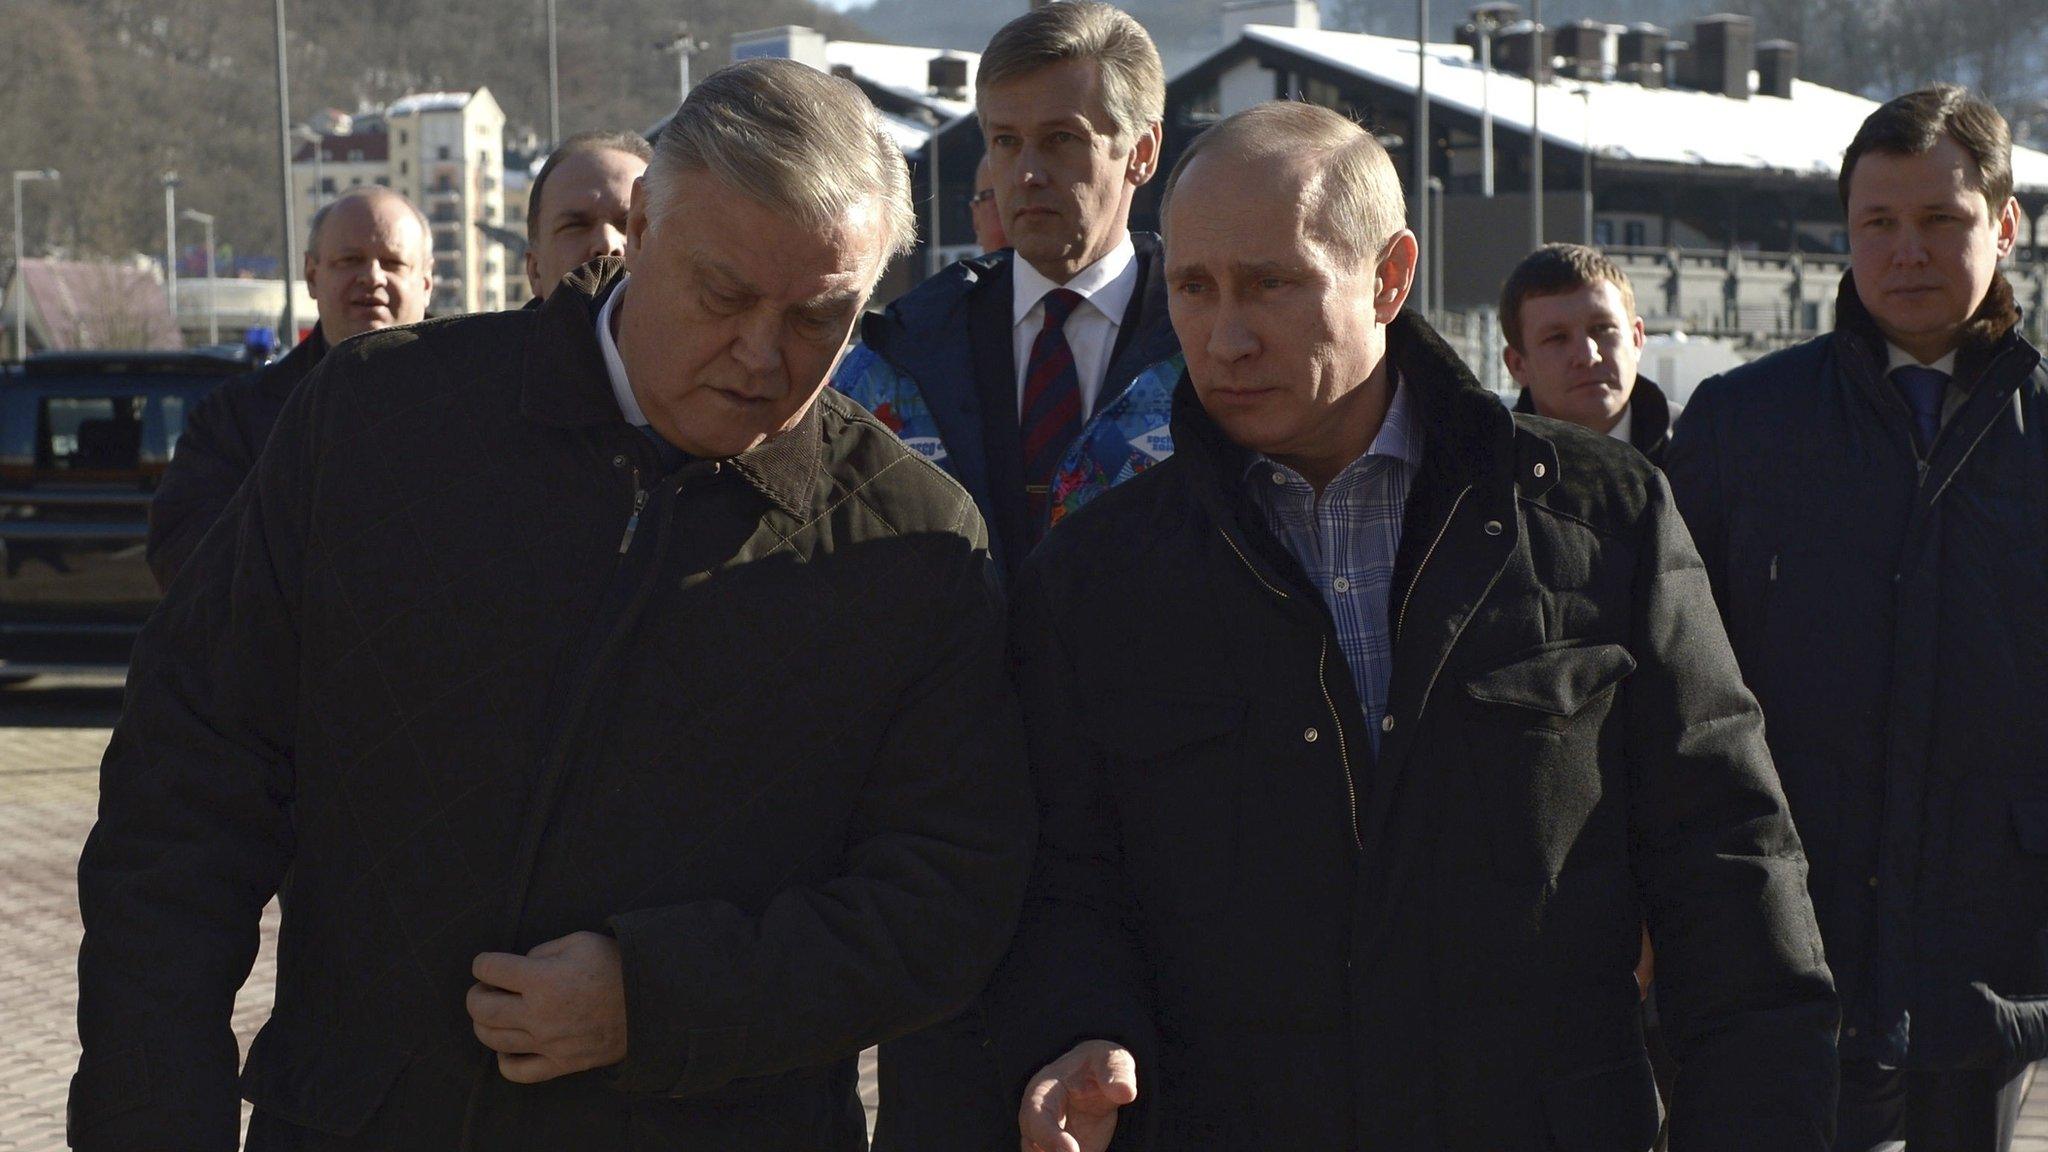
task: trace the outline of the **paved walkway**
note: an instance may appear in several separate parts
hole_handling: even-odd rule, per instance
[[[0,1031],[0,1152],[57,1152],[64,1148],[63,1115],[68,1080],[75,1067],[75,962],[79,936],[74,874],[76,857],[95,815],[98,761],[109,736],[105,728],[0,727],[0,926],[0,1019],[8,1023]],[[237,1003],[234,1027],[244,1046],[267,1014],[274,975],[275,906],[264,919],[261,955]],[[2048,1152],[2048,1090],[2030,1092],[2013,1152]],[[862,1094],[872,1114],[876,1103],[871,1052],[862,1062]]]
[[[75,863],[96,814],[98,762],[109,737],[108,729],[0,727],[0,926],[0,1019],[7,1023],[0,1031],[0,1152],[60,1152],[64,1147],[64,1108],[69,1079],[77,1063],[75,963],[81,931],[76,904]],[[263,920],[261,953],[235,1008],[234,1027],[244,1049],[268,1013],[275,973],[276,908],[274,903]],[[876,1100],[871,1052],[862,1061],[862,1093],[872,1116]]]

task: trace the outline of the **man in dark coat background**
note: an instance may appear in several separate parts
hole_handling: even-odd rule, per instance
[[[2048,371],[2020,334],[2011,289],[1997,271],[2020,228],[2007,126],[1994,108],[1956,87],[1938,87],[1899,97],[1870,115],[1845,153],[1840,178],[1852,263],[1839,291],[1835,332],[1702,383],[1679,426],[1668,463],[1672,485],[1711,576],[1744,675],[1764,705],[1772,751],[1812,864],[1811,894],[1843,1001],[1840,1150],[1860,1152],[1903,1138],[1911,1152],[1990,1152],[2010,1145],[2027,1064],[2048,1056],[2048,631]]]
[[[1155,45],[1135,19],[1108,4],[1076,0],[1035,9],[999,29],[980,58],[975,97],[997,212],[1009,248],[953,264],[862,323],[862,344],[843,360],[834,382],[972,492],[987,521],[1000,568],[1011,574],[1062,510],[1053,490],[1061,462],[1098,443],[1109,462],[1065,495],[1076,506],[1128,470],[1131,420],[1162,423],[1178,353],[1166,309],[1157,237],[1127,229],[1133,196],[1156,173],[1165,80]],[[1000,1079],[979,1005],[960,1019],[882,1048],[877,1152],[1008,1152],[1015,1147],[1014,1102]],[[1125,397],[1134,389],[1154,399],[1132,410]]]
[[[907,247],[914,227],[905,162],[857,86],[786,60],[752,60],[715,73],[692,90],[633,195],[625,263],[600,259],[564,281],[540,309],[461,317],[365,335],[336,347],[289,401],[256,468],[143,632],[101,778],[100,816],[81,858],[80,1065],[70,1090],[70,1140],[79,1149],[234,1149],[240,1096],[254,1104],[249,1150],[747,1149],[751,1152],[854,1152],[867,1144],[855,1062],[863,1048],[955,1014],[982,986],[1010,936],[1026,870],[1031,813],[997,586],[972,500],[825,383],[886,261]],[[258,915],[274,892],[282,907],[275,1006],[240,1071],[228,1013],[256,952]]]
[[[1498,312],[1504,341],[1503,362],[1522,391],[1513,410],[1571,422],[1633,445],[1654,463],[1662,463],[1672,424],[1681,412],[1654,382],[1640,375],[1638,362],[1647,337],[1628,276],[1599,250],[1577,244],[1551,244],[1538,249],[1517,266],[1504,284]]]
[[[1018,1092],[1024,1147],[1049,1152],[1237,1150],[1529,1152],[1647,1149],[1659,1125],[1633,975],[1645,922],[1656,946],[1667,1039],[1679,1065],[1671,1146],[1693,1152],[1823,1152],[1833,1114],[1835,1003],[1807,898],[1801,850],[1709,590],[1660,474],[1635,450],[1575,426],[1511,415],[1404,304],[1418,257],[1391,162],[1371,134],[1327,108],[1277,101],[1241,113],[1198,136],[1167,185],[1167,287],[1189,370],[1176,399],[1174,456],[1097,499],[1048,536],[1019,579],[1013,622],[1040,813],[1040,843],[1018,938],[994,985],[998,1042]]]
[[[250,472],[291,392],[325,356],[331,345],[363,332],[422,320],[432,292],[431,232],[423,214],[400,193],[380,185],[362,185],[321,207],[310,224],[303,272],[319,316],[311,333],[278,361],[222,384],[193,407],[150,508],[146,558],[160,586],[167,589]]]
[[[535,308],[569,272],[601,256],[623,256],[632,185],[647,170],[652,148],[638,133],[620,131],[588,131],[567,138],[547,157],[528,191],[527,248],[522,262]]]

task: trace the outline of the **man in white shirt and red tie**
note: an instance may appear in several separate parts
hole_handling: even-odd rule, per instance
[[[863,344],[842,362],[834,384],[874,411],[907,442],[950,472],[973,495],[991,529],[993,550],[1007,576],[1059,516],[1055,474],[1078,476],[1063,492],[1075,504],[1133,470],[1121,457],[1126,439],[1105,418],[1137,381],[1178,374],[1178,344],[1168,323],[1157,236],[1128,230],[1132,198],[1157,170],[1164,99],[1163,71],[1155,46],[1135,20],[1112,6],[1079,0],[1034,10],[999,30],[980,59],[976,97],[997,208],[1010,248],[953,264],[863,324]],[[1097,431],[1106,464],[1092,465],[1082,452]]]

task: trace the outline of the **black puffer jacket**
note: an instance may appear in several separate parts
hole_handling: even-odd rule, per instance
[[[1706,581],[1660,476],[1628,446],[1572,426],[1508,413],[1422,322],[1404,314],[1388,341],[1424,433],[1393,582],[1391,701],[1376,763],[1326,606],[1243,492],[1246,453],[1227,441],[1181,382],[1172,458],[1101,497],[1051,534],[1026,565],[1013,617],[1041,812],[1040,849],[1019,937],[995,984],[1000,1044],[1014,1085],[1085,1037],[1121,1040],[1138,1055],[1140,1093],[1119,1145],[1157,1150],[1642,1150],[1659,1122],[1633,975],[1645,920],[1655,941],[1666,1038],[1681,1067],[1672,1144],[1694,1150],[1823,1152],[1833,1122],[1835,1004],[1804,888],[1805,866],[1763,743],[1761,718],[1728,650]]]
[[[1844,278],[1835,332],[1702,383],[1679,426],[1667,467],[1675,493],[1707,563],[1736,653],[1767,715],[1770,744],[1811,862],[1811,893],[1844,1004],[1843,1056],[1932,1069],[2048,1058],[2048,1005],[2012,1000],[2048,993],[2048,369],[2018,333],[2010,288],[1998,279],[1958,351],[1956,378],[1970,390],[1922,460],[1907,405],[1886,378],[1884,339]]]
[[[308,336],[278,361],[225,382],[199,402],[188,415],[174,453],[150,505],[146,557],[160,587],[167,590],[252,469],[284,405],[295,388],[324,359],[329,347],[318,324]]]
[[[696,461],[662,477],[653,446],[622,420],[601,359],[593,315],[619,264],[603,260],[563,282],[541,310],[472,316],[371,334],[340,345],[292,397],[253,474],[143,633],[102,777],[100,817],[80,861],[82,1062],[71,1092],[71,1136],[77,1148],[233,1149],[239,1115],[230,1005],[256,951],[258,914],[274,890],[283,904],[275,1007],[241,1070],[240,1093],[255,1104],[250,1149],[547,1149],[853,1150],[866,1146],[854,1066],[860,1049],[956,1013],[988,978],[1010,934],[1026,868],[1031,815],[998,599],[981,523],[966,493],[830,389],[794,429],[731,461]],[[477,952],[523,950],[582,929],[613,932],[623,953],[629,1053],[621,1066],[524,1088],[499,1078],[463,1007]]]

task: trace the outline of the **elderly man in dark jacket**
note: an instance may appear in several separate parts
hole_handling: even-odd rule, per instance
[[[1657,471],[1627,446],[1565,424],[1511,416],[1422,321],[1401,311],[1417,256],[1390,161],[1368,132],[1316,105],[1277,102],[1242,113],[1199,136],[1168,185],[1164,215],[1174,322],[1190,361],[1175,409],[1175,456],[1082,509],[1026,563],[1013,622],[1041,812],[1040,848],[1017,942],[996,981],[1000,1045],[1019,1090],[1026,1148],[1094,1152],[1122,1132],[1153,1150],[1645,1150],[1659,1127],[1633,976],[1644,922],[1656,943],[1667,1036],[1680,1065],[1672,1147],[1727,1152],[1825,1149],[1833,1099],[1835,1004],[1805,892],[1801,851],[1697,559]]]
[[[361,333],[422,320],[432,289],[431,236],[425,216],[399,193],[379,185],[356,187],[318,210],[309,229],[304,275],[320,317],[311,333],[279,361],[225,383],[194,406],[150,507],[146,558],[161,587],[168,588],[251,471],[271,430],[293,390],[325,356],[331,344]]]
[[[240,1072],[239,1095],[255,1104],[249,1149],[856,1149],[866,1146],[854,1061],[862,1048],[954,1013],[981,987],[1010,936],[1029,851],[1030,807],[986,536],[968,496],[854,405],[821,388],[882,267],[912,231],[907,172],[858,88],[795,63],[735,64],[694,89],[634,193],[625,266],[602,259],[569,278],[539,310],[466,317],[372,334],[337,347],[288,404],[254,473],[144,633],[102,777],[101,817],[81,859],[81,1064],[71,1089],[71,1139],[79,1149],[235,1147],[238,1091],[229,1009],[256,949],[258,913],[274,891],[282,904],[276,1005]]]
[[[1746,678],[1764,705],[1772,751],[1812,862],[1810,890],[1843,1000],[1840,1148],[1857,1152],[1903,1138],[1911,1151],[2004,1149],[2011,1141],[2026,1065],[2048,1054],[2048,652],[2048,370],[2018,331],[2012,291],[1995,269],[2018,233],[2007,128],[1995,110],[1957,88],[1936,88],[1901,97],[1871,115],[1845,155],[1841,178],[1853,263],[1840,288],[1835,332],[1704,383],[1681,421],[1668,466],[1673,487],[1705,561]]]

